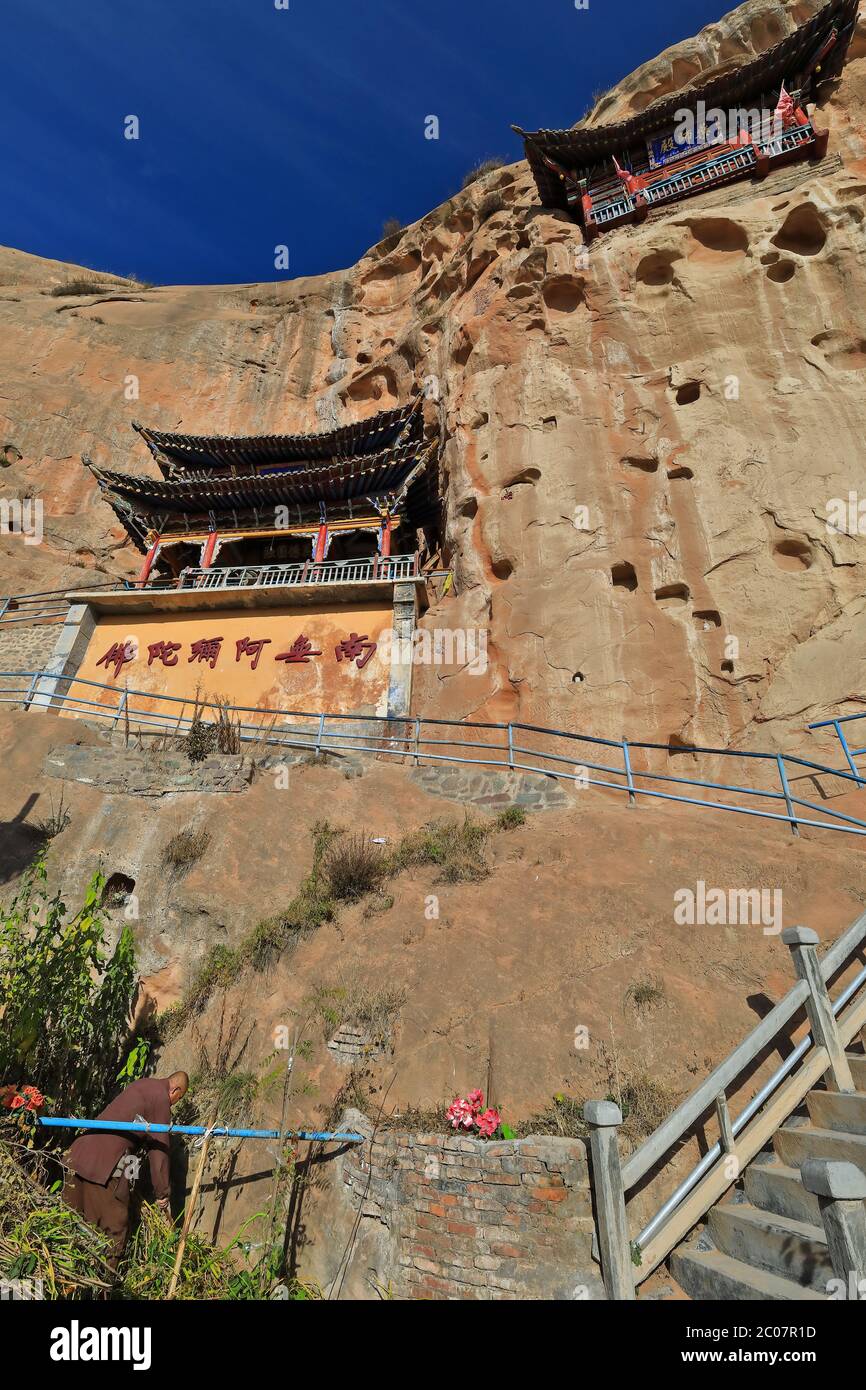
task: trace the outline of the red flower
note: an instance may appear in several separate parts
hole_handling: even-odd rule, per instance
[[[498,1128],[501,1122],[501,1118],[498,1112],[492,1108],[488,1108],[482,1115],[476,1116],[475,1122],[479,1132],[482,1137],[490,1138]]]
[[[24,1106],[26,1102],[22,1095],[16,1094],[12,1099],[10,1105],[11,1110],[18,1109]]]
[[[467,1100],[456,1097],[446,1113],[446,1117],[450,1122],[453,1128],[471,1130],[474,1122],[474,1113]]]

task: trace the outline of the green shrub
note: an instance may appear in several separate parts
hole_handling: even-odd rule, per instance
[[[40,860],[28,873],[9,907],[0,912],[0,1079],[13,1084],[31,1083],[53,1100],[59,1114],[93,1114],[103,1107],[114,1086],[128,1036],[128,1023],[138,983],[132,932],[125,926],[113,951],[109,953],[104,936],[106,925],[99,911],[106,880],[98,872],[90,880],[81,909],[71,917],[60,894],[48,895],[45,866]]]
[[[437,881],[449,883],[482,881],[490,872],[485,853],[485,846],[492,827],[473,819],[467,814],[463,822],[447,821],[432,822],[423,828],[404,837],[395,851],[391,861],[393,871],[419,866],[437,866],[440,871]]]

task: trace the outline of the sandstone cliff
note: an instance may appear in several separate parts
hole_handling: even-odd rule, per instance
[[[445,558],[456,571],[453,592],[430,610],[427,624],[489,628],[491,663],[486,678],[423,669],[416,689],[427,713],[522,718],[598,734],[803,749],[807,718],[863,705],[864,563],[860,539],[827,532],[827,502],[863,490],[862,439],[866,337],[864,248],[866,25],[861,21],[843,78],[827,92],[817,120],[832,130],[828,158],[819,166],[793,166],[760,185],[745,183],[681,204],[638,228],[615,231],[585,253],[579,230],[563,215],[542,210],[525,163],[494,172],[340,273],[276,284],[145,289],[104,276],[98,294],[54,298],[50,290],[84,271],[10,250],[0,251],[0,489],[5,497],[38,495],[46,506],[46,541],[39,547],[0,537],[0,593],[25,592],[136,569],[139,562],[80,462],[83,452],[112,467],[147,467],[130,419],[196,432],[258,432],[323,428],[392,405],[421,382],[444,431],[441,473],[447,513]],[[661,94],[760,52],[816,9],[818,0],[750,2],[626,78],[589,116],[593,124],[638,110]]]

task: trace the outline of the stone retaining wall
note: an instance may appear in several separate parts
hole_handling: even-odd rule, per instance
[[[575,804],[574,784],[540,774],[530,774],[441,763],[412,769],[410,776],[427,791],[433,794],[498,810],[511,805],[517,805],[529,810],[545,810],[569,807]]]
[[[8,622],[0,626],[0,671],[41,671],[46,665],[54,651],[61,624],[30,624],[23,622]]]
[[[366,1142],[346,1150],[332,1165],[332,1181],[316,1226],[326,1225],[325,1239],[315,1241],[316,1275],[346,1298],[373,1298],[385,1290],[399,1299],[565,1300],[604,1299],[603,1285],[591,1255],[593,1228],[586,1147],[582,1141],[541,1136],[506,1142],[489,1142],[453,1134],[414,1134],[390,1129],[374,1135],[371,1120],[351,1109],[343,1114],[339,1127],[365,1134]],[[348,1246],[349,1255],[341,1270],[328,1266],[328,1255],[338,1261]]]

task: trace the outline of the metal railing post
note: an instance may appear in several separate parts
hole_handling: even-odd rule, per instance
[[[113,731],[116,730],[122,714],[123,714],[126,708],[127,698],[128,693],[125,689],[121,694],[113,725]]]
[[[319,718],[319,723],[315,749],[317,756],[321,753],[325,724],[325,713],[323,712]]]
[[[852,755],[843,730],[838,719],[832,721],[843,752],[845,756],[852,773],[857,780],[858,786],[863,785],[863,780],[860,775]]]
[[[610,1300],[633,1301],[636,1295],[625,1205],[625,1196],[620,1162],[617,1130],[624,1120],[619,1108],[611,1101],[590,1101],[583,1106],[583,1117],[590,1129],[591,1176],[595,1200],[598,1246],[605,1289]]]
[[[799,837],[800,831],[792,799],[783,757],[781,754],[776,754],[776,760],[781,784],[784,795],[793,834]]]
[[[628,788],[629,802],[632,806],[636,804],[636,793],[630,755],[630,751],[628,741],[624,738],[622,741],[622,747]]]
[[[510,722],[507,727],[508,761],[509,770],[514,770],[513,726]]]
[[[27,693],[24,700],[24,709],[28,711],[39,679],[39,673],[34,673],[31,677]]]
[[[8,597],[7,598],[0,600],[0,621],[1,623],[9,608],[12,599]]]
[[[808,984],[809,993],[806,999],[806,1007],[815,1043],[826,1050],[830,1063],[830,1070],[836,1090],[842,1093],[853,1093],[855,1089],[849,1062],[840,1037],[833,1005],[828,992],[827,984],[817,955],[818,935],[811,928],[793,927],[782,931],[782,940],[791,950],[797,976]]]
[[[416,767],[420,765],[420,756],[419,752],[420,736],[421,721],[420,717],[416,717],[415,721],[414,742],[414,764]]]

